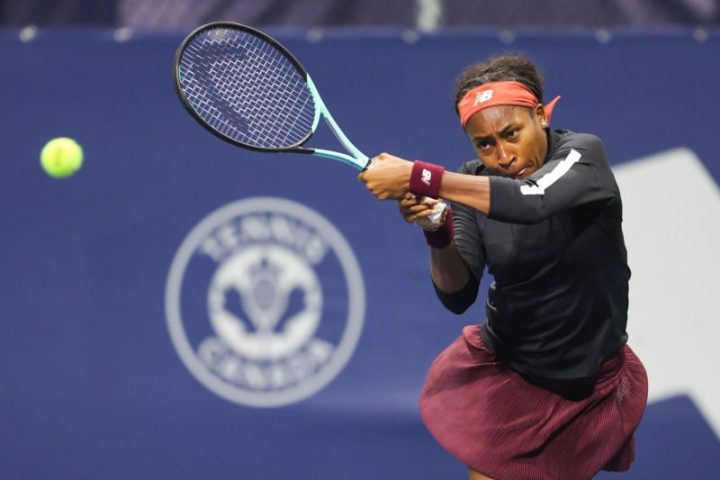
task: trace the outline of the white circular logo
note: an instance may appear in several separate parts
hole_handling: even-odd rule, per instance
[[[166,288],[166,314],[171,339],[182,361],[194,376],[210,390],[230,401],[256,407],[271,407],[289,404],[310,396],[324,387],[339,373],[351,356],[361,333],[365,307],[364,283],[358,263],[347,241],[329,221],[316,212],[300,204],[280,198],[258,197],[229,204],[210,214],[191,231],[182,243],[171,265]]]

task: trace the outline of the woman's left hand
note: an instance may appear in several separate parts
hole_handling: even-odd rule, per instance
[[[374,196],[381,200],[391,199],[401,199],[408,192],[410,177],[412,171],[413,163],[398,157],[386,153],[383,153],[373,158],[370,167],[359,174],[358,179],[364,183]]]

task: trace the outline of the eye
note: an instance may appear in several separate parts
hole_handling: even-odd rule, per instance
[[[516,138],[519,134],[519,130],[517,129],[512,129],[507,133],[506,138],[511,139]]]
[[[492,145],[490,141],[485,140],[481,140],[474,143],[477,149],[482,150],[488,150],[491,146]]]

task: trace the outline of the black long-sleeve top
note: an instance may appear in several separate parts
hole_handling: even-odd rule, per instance
[[[548,152],[543,166],[526,180],[516,180],[496,175],[477,160],[465,163],[459,171],[463,174],[490,176],[490,211],[487,215],[462,205],[454,204],[455,244],[472,272],[472,278],[462,290],[449,295],[435,288],[444,306],[457,313],[465,311],[475,300],[480,279],[486,266],[494,281],[489,290],[486,308],[487,319],[482,328],[482,338],[502,363],[527,376],[552,379],[590,378],[598,372],[603,361],[626,343],[629,270],[621,225],[622,207],[620,194],[600,139],[592,135],[548,129]]]

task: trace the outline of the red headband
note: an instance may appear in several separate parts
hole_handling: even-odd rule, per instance
[[[470,118],[476,113],[487,108],[500,105],[512,105],[523,106],[534,108],[539,105],[539,101],[532,91],[522,83],[515,81],[501,81],[499,82],[492,82],[483,84],[468,91],[458,104],[461,126],[465,128]],[[558,96],[544,106],[547,121],[550,122],[553,109],[560,96]]]

